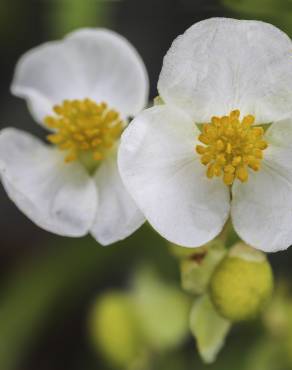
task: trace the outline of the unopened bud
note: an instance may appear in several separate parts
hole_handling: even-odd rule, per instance
[[[225,255],[226,250],[221,242],[214,242],[203,247],[190,250],[193,252],[186,254],[186,258],[182,258],[180,265],[181,273],[181,280],[182,288],[186,291],[193,294],[198,295],[204,293],[207,289],[212,275],[217,265]]]
[[[90,319],[90,329],[93,343],[106,359],[111,363],[120,368],[125,368],[131,365],[139,356],[141,352],[141,342],[135,319],[134,307],[130,297],[126,294],[115,292],[106,293],[101,299],[100,298],[94,307]]]
[[[263,307],[273,291],[273,274],[269,263],[264,253],[250,247],[243,243],[238,243],[231,249],[229,253],[220,263],[217,267],[211,279],[210,286],[210,295],[214,305],[219,313],[224,317],[232,321],[248,320],[256,316]]]

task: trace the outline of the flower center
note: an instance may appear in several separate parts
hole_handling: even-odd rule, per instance
[[[119,113],[112,109],[108,108],[107,104],[102,102],[98,104],[89,99],[82,100],[66,100],[60,105],[53,106],[54,116],[47,116],[45,119],[45,124],[56,132],[47,136],[48,140],[60,149],[68,152],[65,158],[65,162],[71,162],[78,159],[83,160],[85,156],[90,155],[90,160],[99,161],[104,158],[106,153],[115,143],[120,136],[123,128],[123,122],[120,117]]]
[[[197,139],[204,145],[196,145],[196,151],[201,157],[201,163],[207,167],[206,174],[208,178],[218,177],[222,176],[223,180],[226,185],[231,185],[236,178],[242,182],[248,181],[248,168],[257,171],[260,169],[263,152],[268,146],[267,142],[263,139],[264,129],[258,126],[253,126],[255,119],[251,114],[246,116],[240,121],[240,110],[234,110],[228,116],[218,117],[212,117],[211,122],[203,125],[202,132]]]

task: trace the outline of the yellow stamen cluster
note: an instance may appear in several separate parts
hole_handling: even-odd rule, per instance
[[[215,176],[222,176],[223,180],[226,185],[231,185],[235,179],[245,182],[248,180],[248,168],[257,171],[260,169],[263,152],[268,146],[267,142],[263,138],[264,132],[263,128],[258,126],[253,126],[255,119],[251,114],[246,116],[240,121],[240,110],[234,110],[228,116],[218,117],[212,117],[211,122],[203,124],[202,131],[198,139],[204,145],[196,145],[196,151],[201,157],[201,163],[207,167],[207,177],[212,178]]]
[[[50,142],[56,145],[62,150],[68,151],[68,155],[65,158],[65,162],[71,162],[77,159],[84,152],[92,153],[92,158],[97,161],[101,160],[104,156],[105,152],[112,147],[121,134],[123,127],[123,123],[119,115],[115,110],[109,109],[106,103],[96,103],[89,99],[67,101],[66,99],[61,105],[54,106],[53,110],[56,115],[45,117],[45,124],[56,132],[47,137]]]

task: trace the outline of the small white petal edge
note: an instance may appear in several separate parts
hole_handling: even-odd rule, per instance
[[[126,189],[121,179],[117,165],[117,154],[113,154],[104,160],[97,172],[94,178],[99,194],[99,204],[94,222],[91,228],[91,233],[96,240],[103,245],[108,245],[124,239],[132,234],[145,222],[145,218]]]

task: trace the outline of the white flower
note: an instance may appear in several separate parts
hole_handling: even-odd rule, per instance
[[[126,237],[133,232],[144,222],[144,218],[125,189],[118,172],[116,157],[120,134],[127,118],[136,114],[145,107],[148,97],[148,77],[143,63],[137,52],[124,38],[113,32],[101,29],[82,29],[67,36],[64,40],[46,43],[26,53],[18,62],[12,86],[12,94],[26,99],[34,119],[52,131],[48,138],[53,145],[47,145],[25,132],[11,128],[4,129],[0,136],[0,166],[3,184],[10,198],[29,218],[42,228],[60,235],[73,236],[80,236],[89,232],[102,244],[106,245]]]
[[[119,154],[119,166],[122,178],[138,205],[154,228],[166,238],[177,244],[192,247],[201,245],[213,239],[222,229],[230,215],[238,235],[250,245],[268,252],[287,248],[292,242],[292,119],[288,118],[292,111],[292,44],[289,38],[277,28],[262,22],[214,18],[197,23],[176,39],[165,57],[158,85],[159,93],[165,104],[148,109],[139,114],[122,136]]]

